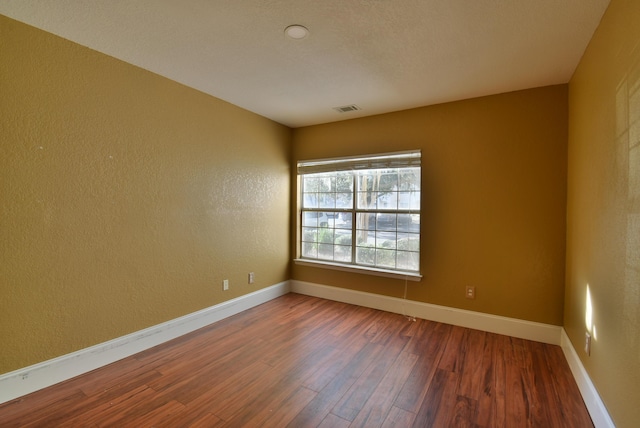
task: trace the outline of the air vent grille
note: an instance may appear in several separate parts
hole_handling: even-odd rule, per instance
[[[335,110],[340,113],[344,113],[361,110],[362,109],[358,106],[354,104],[350,105],[342,106],[338,107],[334,107],[334,111]]]

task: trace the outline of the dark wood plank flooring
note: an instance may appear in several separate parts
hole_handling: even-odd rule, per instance
[[[560,347],[423,320],[410,321],[403,316],[292,293],[126,359],[54,386],[0,405],[0,427],[11,427],[395,427],[592,427],[592,423]]]

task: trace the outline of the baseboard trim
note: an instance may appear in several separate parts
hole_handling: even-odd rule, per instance
[[[430,304],[370,293],[294,280],[291,280],[291,291],[298,293],[386,311],[459,326],[551,344],[560,345],[562,327],[482,313]]]
[[[290,292],[290,281],[280,283],[161,324],[84,349],[11,372],[0,375],[0,403],[6,402],[77,376],[127,357],[196,330],[205,326],[241,312]]]
[[[577,384],[595,427],[600,428],[616,428],[603,402],[591,380],[565,330],[562,328],[561,341],[561,347]]]

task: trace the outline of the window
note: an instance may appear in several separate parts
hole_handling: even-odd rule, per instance
[[[332,265],[348,266],[401,273],[420,274],[420,212],[421,178],[420,151],[352,158],[334,159],[298,162],[298,173],[300,180],[300,260],[328,263]]]

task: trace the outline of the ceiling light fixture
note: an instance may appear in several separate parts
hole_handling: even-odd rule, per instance
[[[284,31],[287,36],[292,39],[298,40],[303,39],[309,34],[309,30],[305,27],[301,25],[291,25],[287,27],[286,27]]]

